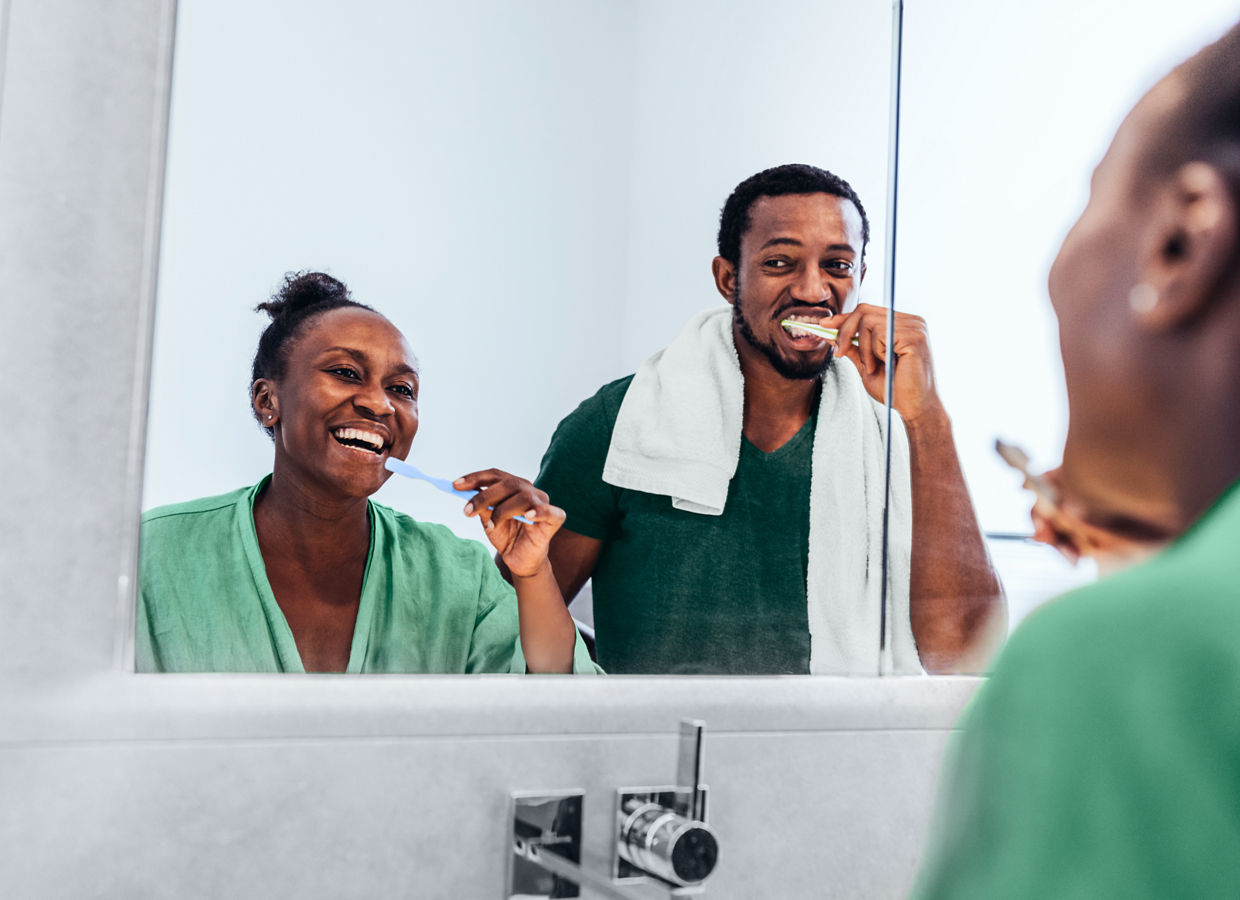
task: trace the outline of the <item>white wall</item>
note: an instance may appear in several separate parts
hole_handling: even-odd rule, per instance
[[[270,470],[271,445],[250,417],[247,393],[250,358],[266,317],[250,312],[288,269],[326,268],[404,329],[422,364],[421,427],[410,456],[429,472],[453,476],[492,464],[532,477],[558,420],[604,383],[629,372],[672,337],[690,313],[720,302],[709,276],[719,209],[735,183],[765,167],[791,161],[817,162],[851,180],[868,205],[875,236],[866,286],[871,300],[880,297],[891,21],[887,4],[860,0],[750,0],[722,5],[698,0],[383,2],[184,0],[179,4],[168,168],[143,506],[147,507],[234,489]],[[460,516],[460,501],[394,478],[378,499],[476,538],[478,526]]]
[[[996,436],[1024,445],[1042,469],[1058,465],[1067,419],[1056,328],[1046,291],[1046,275],[1064,235],[1085,205],[1089,177],[1124,115],[1160,76],[1240,17],[1235,0],[1039,0],[1033,3],[979,3],[974,0],[909,0],[906,11],[896,305],[927,317],[941,394],[953,418],[960,453],[984,530],[1029,533],[1030,496],[1020,488],[1020,477],[1000,461],[992,449]]]
[[[891,9],[883,0],[789,0],[718,3],[711,0],[640,0],[637,30],[626,293],[619,375],[633,371],[645,358],[671,340],[691,313],[722,303],[710,274],[721,207],[731,190],[743,179],[769,166],[792,162],[813,163],[842,176],[857,190],[871,223],[868,271],[860,296],[867,302],[882,302],[890,79]]]
[[[287,269],[325,269],[404,329],[422,364],[421,426],[413,454],[427,471],[456,475],[492,464],[532,475],[557,418],[613,371],[623,295],[620,267],[626,236],[633,16],[631,3],[479,0],[448,3],[187,0],[179,5],[169,160],[152,387],[144,507],[216,493],[258,480],[270,468],[271,445],[249,416],[249,362],[266,317],[250,310],[272,292]],[[404,483],[385,490],[387,502],[475,531],[459,514],[460,502]]]

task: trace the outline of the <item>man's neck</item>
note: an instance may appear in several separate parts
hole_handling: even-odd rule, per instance
[[[811,416],[818,402],[821,386],[821,379],[790,379],[777,372],[766,359],[748,348],[744,351],[737,347],[744,383],[744,406],[743,435],[759,449],[768,453],[779,448],[794,436]]]

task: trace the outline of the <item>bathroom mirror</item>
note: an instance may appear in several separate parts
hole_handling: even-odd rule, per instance
[[[264,319],[251,311],[290,269],[324,269],[403,328],[424,368],[420,429],[410,457],[428,471],[449,476],[492,465],[532,477],[556,422],[601,385],[630,371],[672,338],[689,314],[719,301],[708,276],[719,207],[736,182],[770,164],[805,159],[849,178],[866,204],[873,228],[862,300],[883,302],[893,9],[883,0],[748,0],[723,7],[699,0],[368,2],[353,4],[180,0],[178,15],[143,508],[226,491],[260,479],[270,468],[271,444],[251,420],[247,399],[249,359]],[[1095,575],[1027,539],[1029,498],[992,450],[996,436],[1023,444],[1041,469],[1056,465],[1067,420],[1053,319],[1044,278],[1060,241],[1084,202],[1089,174],[1123,114],[1152,80],[1227,24],[1235,12],[1224,0],[1192,0],[1170,21],[1117,1],[978,10],[963,0],[905,4],[896,306],[928,319],[937,377],[981,523],[1008,593],[1012,626],[1043,600]],[[376,499],[476,540],[481,534],[456,501],[420,484],[392,479]],[[589,621],[588,596],[572,612]]]
[[[1006,585],[1012,628],[1039,603],[1096,574],[1086,561],[1075,569],[1049,548],[1029,542],[1031,494],[1021,489],[1021,477],[995,455],[996,437],[1024,446],[1039,471],[1059,465],[1068,416],[1055,322],[1045,287],[1049,268],[1066,233],[1086,204],[1090,176],[1124,115],[1149,87],[1176,64],[1236,22],[1236,5],[1226,0],[1190,0],[1176,5],[1173,17],[1156,0],[978,5],[967,0],[910,1],[905,6],[896,306],[925,316],[931,326],[938,389],[952,418],[958,451],[991,552]]]
[[[180,0],[178,11],[143,508],[219,493],[255,482],[271,469],[271,443],[253,421],[248,404],[249,363],[265,317],[252,311],[291,269],[320,269],[334,274],[403,329],[421,363],[420,428],[409,459],[428,472],[451,477],[492,465],[533,478],[556,423],[584,399],[668,343],[692,313],[721,302],[710,277],[719,210],[736,183],[771,164],[810,161],[847,177],[867,205],[873,227],[862,299],[882,302],[892,7],[872,0],[750,0],[722,5],[704,0],[525,0],[315,2]],[[421,484],[392,478],[375,499],[473,539],[483,538],[478,524],[461,516],[461,502]]]

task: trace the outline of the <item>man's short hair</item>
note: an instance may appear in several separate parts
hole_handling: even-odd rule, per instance
[[[733,191],[722,208],[717,241],[718,255],[735,266],[739,266],[741,238],[750,226],[750,211],[755,201],[762,197],[774,197],[786,195],[824,193],[848,200],[856,206],[862,221],[862,238],[861,259],[869,240],[869,225],[866,213],[857,194],[845,180],[824,169],[805,164],[787,164],[764,170],[742,181]]]

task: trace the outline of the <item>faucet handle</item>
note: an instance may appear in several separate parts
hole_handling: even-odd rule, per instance
[[[688,792],[688,807],[681,812],[692,820],[705,821],[705,786],[701,784],[702,769],[703,737],[705,725],[703,721],[694,719],[681,720],[676,783],[678,790]]]

